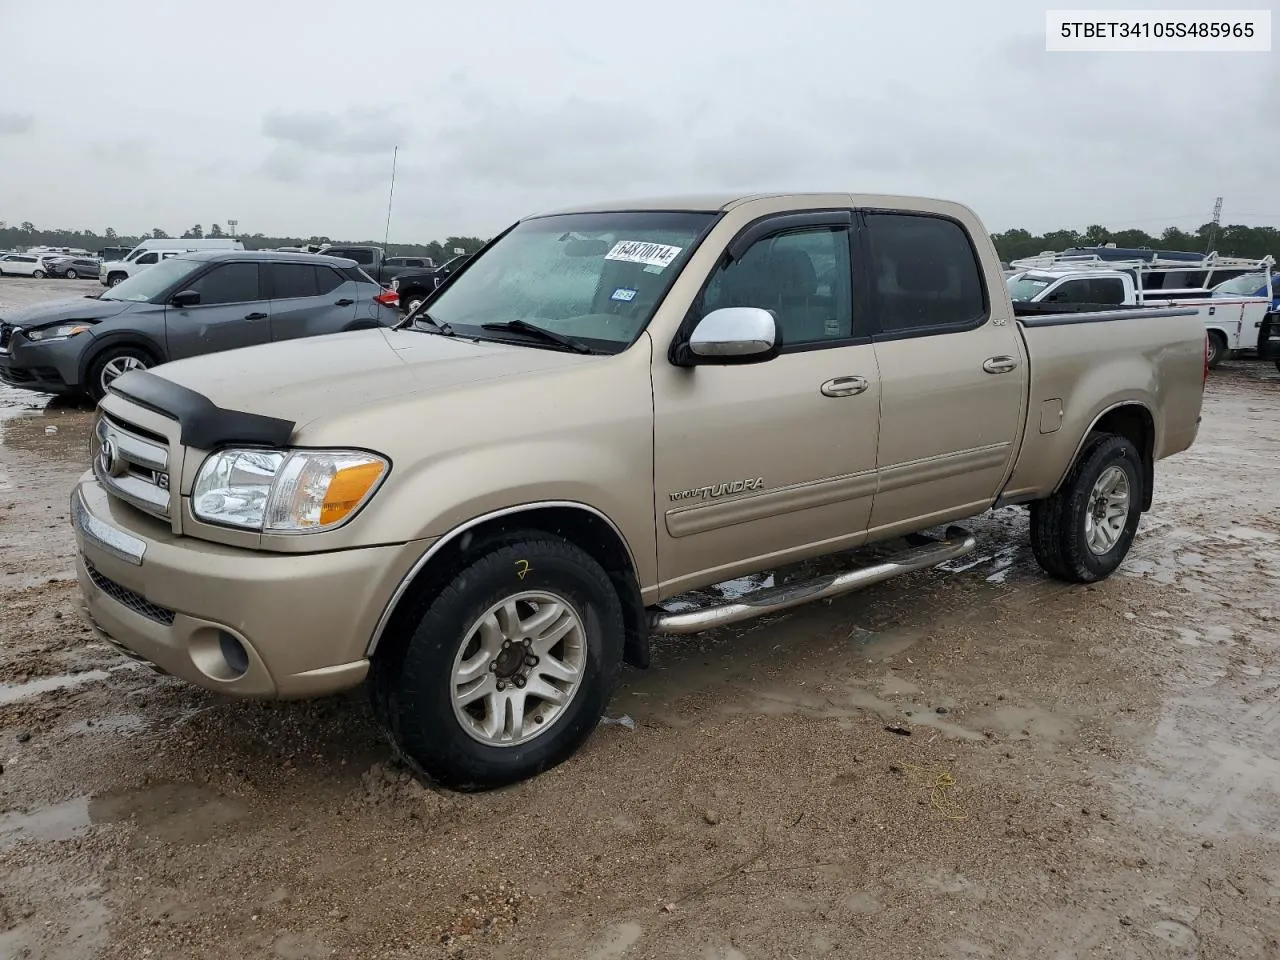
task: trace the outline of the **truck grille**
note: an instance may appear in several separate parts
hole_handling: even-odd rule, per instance
[[[87,574],[96,587],[113,600],[141,616],[166,626],[171,625],[175,618],[175,612],[166,608],[150,602],[146,598],[111,579],[99,571],[86,560],[84,562]]]
[[[162,438],[120,423],[105,415],[96,424],[93,463],[93,473],[110,494],[157,518],[168,520],[170,516],[170,464],[168,444]]]

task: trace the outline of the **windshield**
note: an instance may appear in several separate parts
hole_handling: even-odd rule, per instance
[[[144,269],[101,294],[100,299],[136,302],[147,302],[152,300],[169,287],[201,266],[204,261],[195,261],[174,257]]]
[[[687,259],[695,242],[716,218],[712,213],[638,211],[563,215],[522,221],[459,274],[428,307],[431,318],[469,336],[531,342],[525,335],[482,330],[480,325],[523,321],[606,352],[618,352],[634,341],[649,321],[664,293]]]
[[[1265,297],[1266,277],[1264,273],[1256,273],[1243,275],[1216,285],[1212,292],[1214,296],[1250,296],[1257,295],[1260,290]]]
[[[1022,302],[1030,301],[1054,281],[1050,278],[1038,277],[1027,275],[1020,275],[1008,279],[1008,285],[1010,296],[1013,301]]]

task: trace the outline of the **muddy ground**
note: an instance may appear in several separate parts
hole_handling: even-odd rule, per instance
[[[744,628],[658,645],[653,670],[628,672],[604,725],[576,758],[530,783],[480,797],[442,794],[421,787],[392,766],[361,694],[311,703],[232,703],[135,667],[92,639],[76,610],[67,493],[86,462],[88,410],[0,389],[0,958],[49,958],[681,958],[1280,958],[1280,378],[1273,367],[1241,361],[1213,373],[1199,443],[1158,468],[1155,504],[1121,573],[1102,585],[1069,588],[1040,576],[1027,549],[1025,512],[1007,509],[975,522],[980,552],[954,564]],[[90,290],[83,284],[3,280],[0,305]]]

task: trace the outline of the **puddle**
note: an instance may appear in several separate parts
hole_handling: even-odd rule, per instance
[[[895,675],[889,674],[881,681],[880,697],[916,695],[920,690],[918,685]]]
[[[225,832],[224,828],[248,815],[248,808],[245,803],[196,784],[184,783],[168,783],[126,792],[102,794],[91,799],[87,808],[94,824],[132,822],[143,836],[177,844],[192,844],[208,842]]]
[[[136,826],[141,836],[172,844],[194,844],[207,842],[220,836],[229,825],[248,815],[248,807],[243,802],[198,785],[187,783],[169,783],[128,791],[78,797],[26,813],[11,813],[0,816],[0,852],[22,841],[55,842],[69,839],[96,825],[130,822]]]
[[[78,797],[25,814],[11,813],[0,816],[0,851],[6,850],[22,840],[33,840],[37,842],[54,842],[68,839],[88,829],[91,825],[88,797]]]
[[[0,705],[11,703],[26,698],[53,691],[82,685],[86,683],[109,678],[109,672],[102,670],[91,670],[81,673],[36,678],[20,684],[0,684]]]
[[[587,956],[591,960],[612,960],[623,957],[642,937],[643,929],[640,925],[632,922],[624,922],[611,925]]]

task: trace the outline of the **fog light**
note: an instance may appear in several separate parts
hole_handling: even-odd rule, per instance
[[[247,652],[239,640],[225,631],[219,631],[219,647],[228,669],[231,675],[238,678],[248,671],[249,661]]]
[[[236,681],[246,675],[250,666],[250,657],[244,644],[234,635],[228,631],[209,626],[201,628],[193,634],[190,645],[191,660],[201,672],[212,679],[224,682]]]

